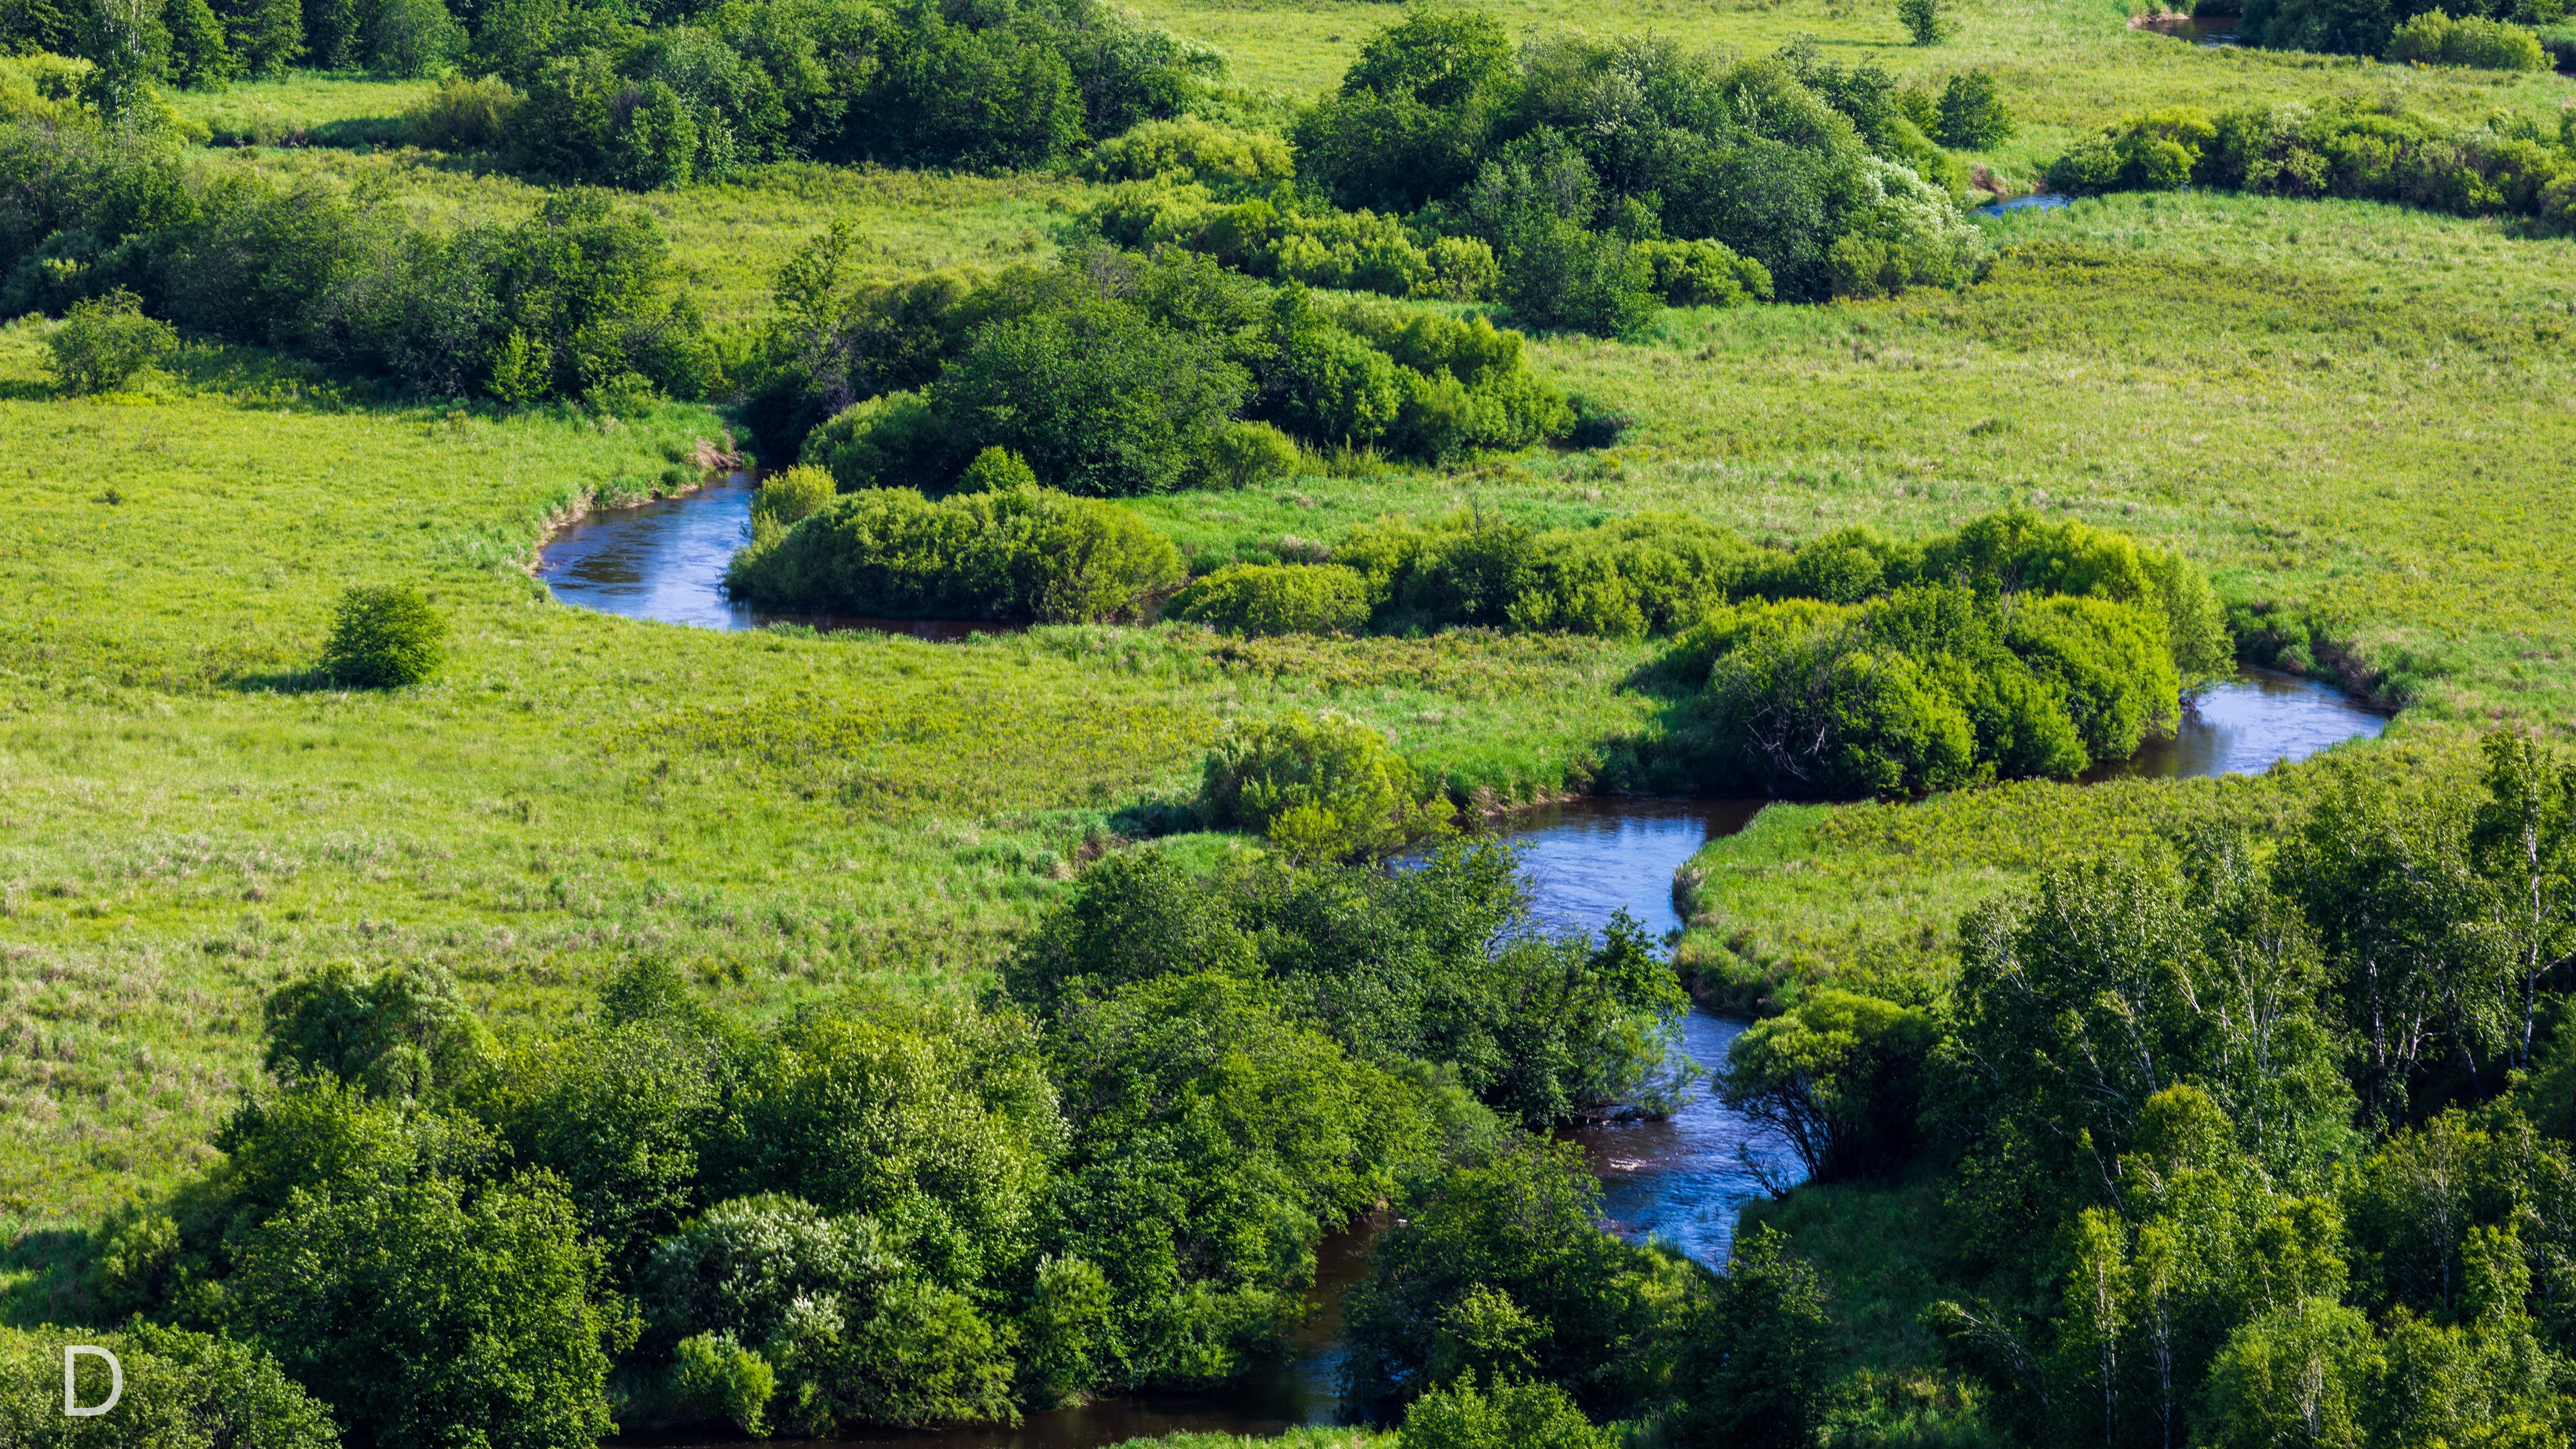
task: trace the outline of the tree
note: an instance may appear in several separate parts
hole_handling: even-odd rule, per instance
[[[171,38],[162,18],[162,0],[89,0],[78,9],[79,53],[95,67],[82,83],[82,98],[112,124],[128,128],[137,123],[137,111],[167,71]]]
[[[1551,1384],[1514,1379],[1494,1380],[1488,1392],[1480,1392],[1471,1374],[1446,1387],[1432,1389],[1410,1406],[1395,1441],[1399,1449],[1605,1449],[1611,1438],[1589,1422],[1564,1391]]]
[[[1688,1449],[1742,1446],[1746,1449],[1801,1449],[1814,1443],[1826,1406],[1834,1356],[1824,1280],[1814,1267],[1790,1251],[1785,1235],[1763,1223],[1735,1239],[1725,1276],[1712,1285],[1705,1307],[1690,1327],[1677,1377],[1686,1403],[1673,1425],[1673,1442]]]
[[[1929,46],[1937,44],[1946,37],[1951,27],[1939,0],[1897,0],[1897,16],[1915,46]]]
[[[1788,1013],[1754,1024],[1732,1042],[1718,1089],[1728,1105],[1785,1137],[1813,1180],[1829,1181],[1894,1169],[1908,1156],[1925,1096],[1925,1065],[1939,1035],[1930,1013],[1836,989],[1808,991]]]
[[[2497,730],[2484,737],[2486,802],[2477,808],[2467,842],[2479,870],[2497,892],[2497,915],[2505,938],[2507,1011],[2519,1016],[2511,1050],[2514,1066],[2529,1067],[2541,984],[2576,956],[2576,763],[2563,762],[2550,747],[2526,734]]]
[[[468,1425],[495,1449],[587,1449],[613,1428],[604,1394],[612,1354],[632,1343],[632,1323],[599,1297],[603,1269],[597,1250],[580,1239],[576,1209],[551,1177],[534,1173],[511,1183],[479,1189],[441,1175],[350,1196],[296,1189],[281,1213],[251,1235],[232,1289],[241,1327],[276,1354],[288,1374],[327,1402],[353,1433],[381,1449],[427,1449],[450,1444],[459,1425]]]
[[[424,1098],[462,1084],[481,1063],[487,1042],[481,1023],[460,1000],[452,976],[435,964],[390,967],[370,977],[347,962],[334,962],[276,989],[263,1004],[266,1070],[287,1084],[327,1077],[382,1096]]]
[[[121,1367],[122,1391],[111,1414],[69,1419],[63,1412],[64,1333],[0,1329],[0,1442],[52,1449],[336,1449],[342,1441],[326,1407],[280,1373],[275,1361],[250,1343],[139,1322],[124,1330],[83,1329],[76,1339],[112,1351]],[[83,1356],[79,1401],[92,1407],[107,1399],[105,1364]]]

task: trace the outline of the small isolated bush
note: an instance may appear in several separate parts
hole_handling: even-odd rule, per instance
[[[847,495],[783,533],[761,536],[735,557],[726,578],[729,591],[765,608],[782,611],[926,618],[1015,618],[1074,623],[1134,615],[1148,596],[1182,579],[1177,549],[1125,508],[1025,486],[1001,493],[960,493],[935,502],[912,489],[874,489]]]
[[[755,530],[766,523],[784,530],[820,510],[835,498],[837,490],[831,475],[822,468],[798,464],[766,480],[755,494],[750,508]]]
[[[1424,788],[1411,764],[1375,729],[1335,712],[1291,715],[1234,727],[1208,757],[1200,807],[1212,824],[1236,826],[1262,834],[1293,860],[1310,861],[1381,858],[1422,837],[1447,831],[1449,809],[1437,787]]]
[[[1591,1424],[1563,1390],[1550,1382],[1504,1378],[1486,1392],[1479,1392],[1472,1372],[1452,1387],[1432,1389],[1411,1405],[1397,1437],[1398,1449],[1607,1449],[1611,1437]]]
[[[1915,46],[1930,46],[1940,43],[1950,28],[1938,0],[1897,0],[1896,15]]]
[[[2394,30],[2385,55],[2389,62],[2457,66],[2506,72],[2548,69],[2548,58],[2534,30],[2504,21],[2468,16],[2454,19],[2438,8],[2414,16]]]
[[[101,296],[74,303],[46,339],[58,381],[64,390],[75,395],[117,388],[142,368],[167,358],[177,347],[176,331],[167,323],[142,314],[140,297],[121,287]]]
[[[429,677],[443,662],[447,624],[420,591],[401,585],[357,585],[345,590],[334,612],[332,628],[323,650],[321,669],[334,683],[359,688],[395,688],[411,685]]]
[[[486,150],[501,147],[509,137],[511,126],[526,97],[500,77],[477,79],[451,75],[434,91],[414,104],[404,117],[412,143],[423,148],[446,151]]]
[[[1948,148],[1976,150],[1989,149],[2011,138],[2017,126],[2001,97],[1994,75],[1981,69],[1951,77],[1938,100],[1935,139]]]
[[[1349,633],[1364,627],[1373,609],[1367,579],[1354,569],[1332,564],[1259,565],[1239,563],[1228,565],[1196,581],[1175,596],[1165,612],[1185,622],[1204,623],[1228,633],[1250,635]]]
[[[708,1419],[730,1422],[751,1439],[768,1436],[766,1408],[776,1389],[776,1377],[770,1365],[755,1351],[741,1346],[728,1331],[698,1334],[677,1344],[673,1374],[674,1395],[686,1410]]]
[[[1205,460],[1208,484],[1240,490],[1290,476],[1298,470],[1302,455],[1294,441],[1270,423],[1238,422],[1210,435]]]

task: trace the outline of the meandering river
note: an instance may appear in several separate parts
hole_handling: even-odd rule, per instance
[[[1625,908],[1660,939],[1681,928],[1671,900],[1674,874],[1707,840],[1741,830],[1766,801],[1594,797],[1517,813],[1498,827],[1525,847],[1524,865],[1536,913],[1551,928],[1597,930]],[[1341,1294],[1364,1271],[1367,1230],[1332,1235],[1321,1246],[1310,1315],[1287,1363],[1221,1397],[1129,1397],[1032,1415],[1018,1427],[865,1433],[837,1442],[945,1449],[1088,1449],[1181,1430],[1266,1436],[1297,1424],[1335,1421]],[[589,515],[560,532],[544,548],[539,573],[561,601],[610,613],[718,629],[744,629],[775,621],[725,599],[721,585],[726,562],[744,537],[753,482],[740,474],[685,497]],[[1739,1208],[1763,1190],[1743,1153],[1787,1176],[1794,1162],[1703,1091],[1669,1121],[1597,1125],[1575,1133],[1601,1177],[1608,1225],[1626,1237],[1667,1239],[1698,1262],[1723,1264]],[[2098,768],[2085,779],[2202,776],[2252,772],[2384,729],[2387,720],[2322,682],[2251,669],[2198,695],[2174,739],[2152,742],[2133,759]],[[1696,1012],[1686,1019],[1681,1049],[1712,1072],[1746,1023]],[[796,620],[953,639],[982,626],[879,620]],[[657,1437],[633,1442],[747,1449],[705,1438]]]

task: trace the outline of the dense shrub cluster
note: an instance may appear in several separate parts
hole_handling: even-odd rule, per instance
[[[2563,0],[2340,0],[2245,0],[2238,34],[2243,41],[2272,48],[2380,56],[2393,60],[2512,70],[2545,68],[2545,58],[2530,27],[2555,23],[2567,15]]]
[[[1149,597],[1181,580],[1178,550],[1123,508],[1024,485],[1003,491],[959,494],[935,501],[910,488],[871,489],[827,503],[788,528],[775,511],[755,517],[753,541],[731,562],[726,585],[734,596],[771,610],[882,617],[1003,618],[1075,623],[1133,616]]]
[[[982,279],[949,273],[846,292],[838,280],[846,237],[836,232],[790,263],[780,276],[781,321],[769,344],[768,374],[750,402],[754,426],[853,490],[890,486],[950,489],[986,448],[1007,449],[1045,486],[1099,496],[1153,493],[1204,481],[1241,486],[1286,471],[1295,458],[1280,430],[1313,446],[1370,447],[1429,462],[1478,449],[1522,447],[1565,431],[1573,420],[1564,399],[1528,371],[1519,334],[1425,312],[1317,300],[1300,286],[1272,287],[1177,247],[1141,254],[1094,248],[1049,269],[1016,267]]]
[[[651,218],[591,190],[553,193],[521,224],[447,234],[413,226],[400,204],[320,178],[282,185],[256,173],[190,167],[147,137],[111,134],[92,125],[20,123],[0,126],[0,178],[16,200],[0,223],[0,307],[72,313],[59,336],[77,350],[76,372],[132,361],[151,317],[201,336],[292,351],[430,395],[490,394],[512,404],[575,396],[621,406],[654,393],[696,397],[721,381],[721,367],[692,304],[668,285],[666,244]],[[132,296],[148,319],[123,310]]]
[[[1115,853],[1086,872],[1004,967],[1004,988],[982,1008],[846,996],[757,1028],[704,1009],[669,966],[646,960],[609,982],[589,1020],[547,1032],[486,1033],[436,967],[348,968],[285,984],[267,1011],[272,1079],[231,1114],[215,1165],[164,1197],[123,1210],[93,1236],[85,1290],[100,1313],[145,1321],[108,1341],[126,1355],[128,1411],[113,1442],[191,1449],[243,1441],[301,1449],[353,1444],[481,1443],[573,1449],[606,1433],[612,1367],[630,1430],[676,1419],[724,1419],[753,1434],[1000,1419],[1097,1392],[1218,1386],[1275,1354],[1301,1319],[1319,1237],[1381,1203],[1437,1184],[1454,1164],[1563,1158],[1512,1141],[1613,1100],[1670,1106],[1666,1053],[1684,997],[1626,922],[1601,939],[1538,934],[1508,849],[1444,847],[1414,871],[1257,861],[1206,878],[1155,852]],[[110,1442],[59,1430],[60,1358],[0,1334],[0,1419],[29,1444]],[[162,1422],[257,1424],[257,1436],[151,1437]]]
[[[1314,716],[1294,714],[1231,727],[1207,760],[1199,805],[1210,825],[1238,827],[1262,835],[1293,860],[1380,859],[1422,837],[1446,832],[1451,808],[1436,783],[1423,781],[1383,734],[1345,716],[1328,712]]]
[[[2048,167],[2049,185],[2073,194],[2206,186],[2293,197],[2327,196],[2398,202],[2462,215],[2526,215],[2564,224],[2576,219],[2576,155],[2566,123],[2553,135],[2524,118],[2462,129],[2382,103],[2349,100],[2337,104],[2264,106],[2217,115],[2180,107],[2135,118],[2075,144]]]
[[[1758,267],[1781,297],[1798,300],[1919,283],[1954,286],[1973,277],[1981,245],[1950,197],[1956,169],[1920,126],[1897,82],[1873,64],[1847,71],[1804,48],[1732,65],[1653,38],[1613,43],[1560,34],[1516,49],[1497,20],[1471,12],[1422,11],[1371,39],[1334,94],[1301,118],[1294,133],[1306,182],[1341,207],[1411,218],[1417,235],[1465,236],[1486,242],[1501,262],[1501,296],[1529,323],[1610,332],[1633,324],[1653,282],[1632,244],[1666,238],[1714,242]],[[1998,118],[1963,92],[1957,118],[1963,133],[1991,134]]]

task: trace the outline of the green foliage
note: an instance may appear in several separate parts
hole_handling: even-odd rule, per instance
[[[327,1408],[280,1372],[276,1362],[257,1348],[235,1340],[138,1322],[126,1329],[0,1329],[0,1435],[30,1449],[225,1449],[240,1445],[269,1449],[336,1449],[342,1440]],[[123,1389],[111,1413],[90,1418],[64,1414],[64,1344],[72,1341],[104,1348],[117,1356]],[[84,1355],[79,1361],[78,1400],[86,1407],[106,1402],[110,1386],[104,1362]]]
[[[960,477],[957,491],[964,493],[1002,492],[1017,489],[1033,489],[1039,486],[1034,471],[1014,453],[998,446],[982,449]]]
[[[482,1064],[489,1044],[480,1023],[459,998],[454,980],[437,965],[391,966],[369,976],[347,962],[336,962],[276,989],[261,1009],[267,1045],[264,1064],[271,1075],[286,1084],[321,1078],[344,1082],[378,1096],[425,1099],[468,1082]]]
[[[2526,27],[2474,15],[2454,19],[2438,8],[2415,14],[2393,30],[2384,57],[2391,62],[2465,66],[2488,70],[2525,71],[2548,69],[2549,61],[2533,32]]]
[[[879,488],[844,496],[787,530],[755,541],[735,557],[726,577],[736,595],[776,610],[900,617],[957,618],[1032,618],[1055,623],[1133,616],[1153,593],[1179,580],[1181,564],[1172,545],[1123,508],[1048,490],[1024,487],[1001,493],[961,493],[935,502],[908,488]]]
[[[1719,242],[1703,240],[1691,242],[1645,241],[1636,244],[1636,250],[1653,269],[1653,289],[1671,306],[1734,306],[1750,301],[1772,301],[1773,287],[1768,271],[1758,262],[1739,256]]]
[[[1646,1367],[1631,1357],[1664,1308],[1663,1277],[1678,1265],[1654,1251],[1630,1247],[1601,1231],[1596,1219],[1600,1189],[1574,1144],[1523,1139],[1481,1164],[1454,1169],[1410,1206],[1407,1219],[1378,1239],[1367,1275],[1345,1298],[1345,1388],[1368,1402],[1411,1399],[1454,1384],[1471,1391],[1473,1376],[1527,1375],[1605,1407],[1627,1403],[1624,1376]],[[1435,1420],[1482,1417],[1456,1402],[1434,1409]]]
[[[1471,1374],[1449,1387],[1431,1389],[1409,1406],[1396,1442],[1403,1449],[1518,1449],[1601,1449],[1612,1441],[1592,1425],[1561,1389],[1550,1383],[1505,1379],[1495,1382],[1488,1392],[1480,1392]]]
[[[1164,181],[1226,189],[1256,188],[1294,179],[1294,163],[1287,145],[1276,136],[1233,128],[1195,116],[1142,121],[1125,132],[1099,142],[1085,162],[1085,173],[1097,181]]]
[[[1831,988],[1803,996],[1787,1013],[1755,1024],[1732,1042],[1718,1090],[1729,1106],[1782,1136],[1798,1155],[1812,1181],[1834,1181],[1897,1167],[1911,1154],[1919,1117],[1928,1099],[1928,1060],[1939,1036],[1930,1013]]]
[[[168,323],[143,315],[141,298],[120,287],[103,296],[76,302],[46,337],[54,371],[63,390],[74,395],[117,389],[142,369],[167,359],[179,347],[176,332]]]
[[[1739,1445],[1783,1449],[1814,1444],[1829,1401],[1830,1352],[1827,1289],[1816,1269],[1791,1252],[1782,1233],[1758,1223],[1735,1239],[1726,1271],[1687,1330],[1678,1367],[1684,1406],[1666,1429],[1669,1441],[1681,1446]]]
[[[352,1433],[384,1447],[448,1443],[457,1424],[472,1424],[495,1445],[572,1449],[592,1443],[612,1427],[604,1391],[612,1353],[631,1343],[631,1330],[614,1307],[599,1302],[599,1252],[580,1237],[576,1209],[552,1180],[542,1175],[472,1191],[454,1178],[430,1177],[351,1196],[297,1192],[244,1242],[230,1298],[234,1324],[277,1356],[286,1373],[325,1401]]]
[[[1947,37],[1953,26],[1944,14],[1938,0],[1897,0],[1896,14],[1915,46],[1933,46]]]
[[[404,114],[412,143],[429,149],[451,151],[487,151],[504,144],[520,109],[527,102],[524,94],[500,77],[469,78],[451,75]]]
[[[1207,441],[1205,463],[1209,485],[1242,490],[1295,475],[1303,463],[1303,455],[1293,440],[1270,423],[1240,422],[1216,431]]]
[[[761,481],[750,508],[755,531],[767,525],[782,529],[788,528],[826,507],[839,493],[831,473],[810,465],[797,465]]]
[[[319,671],[334,683],[357,688],[402,688],[424,681],[438,670],[446,658],[445,642],[450,626],[420,590],[402,585],[354,585],[343,591],[320,656]]]
[[[766,1408],[776,1389],[775,1373],[757,1352],[742,1347],[727,1334],[709,1333],[683,1340],[676,1348],[672,1385],[675,1397],[688,1409],[707,1418],[729,1422],[749,1438],[767,1438]]]
[[[1934,136],[1945,147],[1986,151],[2012,138],[2018,128],[1991,72],[1980,69],[1953,75],[1946,83],[1939,98]]]
[[[1381,733],[1339,714],[1289,715],[1234,727],[1208,757],[1200,807],[1211,823],[1259,832],[1294,860],[1330,860],[1383,857],[1422,837],[1446,832],[1449,805],[1435,784],[1427,786]]]
[[[1165,616],[1185,621],[1208,624],[1225,632],[1244,635],[1353,633],[1366,625],[1372,608],[1366,579],[1354,569],[1338,565],[1259,565],[1230,564],[1192,582],[1166,604]]]

